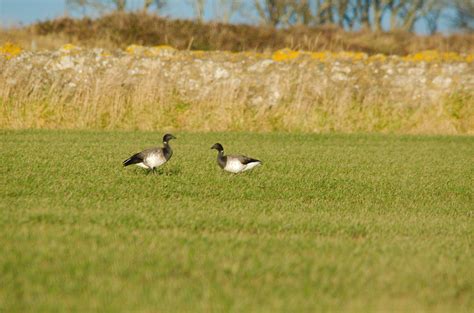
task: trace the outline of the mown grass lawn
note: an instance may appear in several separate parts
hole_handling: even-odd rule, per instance
[[[323,135],[224,133],[174,133],[179,139],[171,142],[175,155],[158,175],[148,175],[140,168],[123,168],[120,162],[131,154],[161,141],[162,133],[143,132],[39,131],[0,131],[0,312],[305,312],[328,311],[366,312],[471,312],[474,307],[474,228],[473,217],[474,137],[427,137],[372,135]],[[214,142],[221,142],[228,153],[239,152],[263,160],[264,166],[238,176],[224,173],[216,166],[216,151],[208,149]]]

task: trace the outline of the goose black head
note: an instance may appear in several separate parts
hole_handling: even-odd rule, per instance
[[[224,150],[223,146],[219,143],[215,143],[211,148],[211,149],[215,149],[220,152],[222,152]]]
[[[165,134],[163,138],[163,143],[167,143],[168,141],[172,139],[176,139],[176,137],[171,134]]]

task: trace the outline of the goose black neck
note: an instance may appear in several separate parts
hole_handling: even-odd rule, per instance
[[[166,160],[169,160],[171,157],[173,152],[171,148],[171,147],[167,141],[164,141],[163,144],[164,145],[163,149],[163,153]]]
[[[227,158],[228,157],[224,156],[224,152],[223,150],[219,150],[218,152],[217,161],[218,165],[222,168],[224,168],[226,164],[227,160]]]

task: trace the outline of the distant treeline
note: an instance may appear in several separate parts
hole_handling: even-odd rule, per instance
[[[349,32],[338,26],[330,26],[312,27],[301,25],[284,28],[278,28],[267,26],[237,25],[213,22],[207,23],[197,21],[168,19],[144,12],[115,12],[95,19],[89,18],[75,19],[67,17],[36,23],[27,28],[28,33],[34,37],[40,36],[59,37],[66,41],[88,47],[95,46],[113,48],[123,48],[131,44],[139,44],[149,46],[167,44],[179,49],[206,50],[221,50],[240,51],[247,50],[264,51],[280,49],[285,47],[310,51],[330,50],[335,51],[358,51],[374,54],[378,53],[403,55],[423,50],[453,51],[460,53],[474,53],[474,34],[460,34],[449,36],[438,35],[426,36],[417,36],[412,33],[403,31],[385,32],[375,32],[369,31]]]
[[[113,11],[123,12],[130,8],[139,9],[145,12],[152,11],[159,15],[166,14],[167,10],[177,6],[186,6],[194,12],[194,18],[199,21],[203,21],[205,17],[214,21],[227,22],[231,21],[233,16],[239,16],[239,20],[244,20],[248,23],[258,23],[262,25],[278,27],[287,27],[297,25],[302,25],[314,27],[325,25],[337,25],[347,30],[358,30],[362,28],[368,31],[393,31],[397,30],[410,31],[416,31],[416,25],[423,25],[424,31],[432,34],[438,32],[440,24],[452,31],[464,30],[469,31],[474,31],[474,1],[470,0],[328,0],[188,0],[180,2],[173,0],[66,0],[67,8],[72,11],[79,12],[101,13]]]

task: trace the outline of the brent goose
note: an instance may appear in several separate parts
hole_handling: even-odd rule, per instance
[[[172,139],[176,139],[176,137],[171,134],[166,134],[163,138],[163,147],[156,147],[147,149],[133,155],[129,158],[123,161],[123,166],[126,166],[134,164],[146,169],[155,170],[155,168],[160,166],[168,161],[172,157],[173,152],[168,142]]]
[[[263,163],[259,160],[255,159],[242,155],[224,155],[224,151],[223,147],[220,143],[216,143],[210,148],[218,150],[217,162],[220,167],[226,171],[234,173],[239,173],[244,171],[249,170]]]

